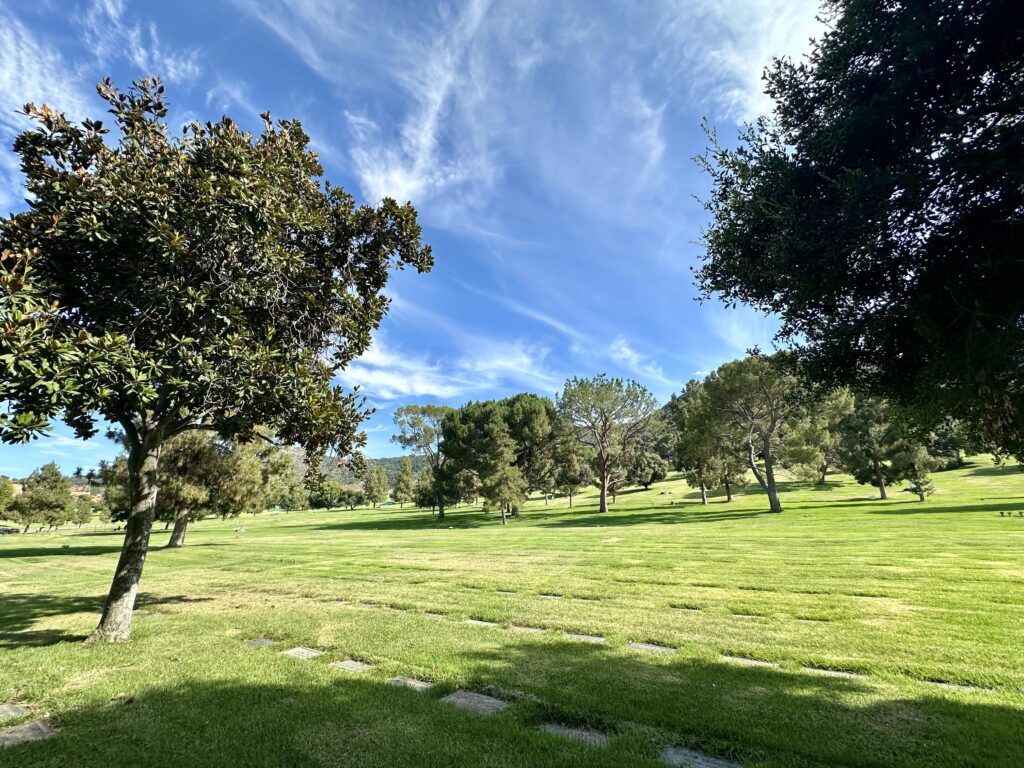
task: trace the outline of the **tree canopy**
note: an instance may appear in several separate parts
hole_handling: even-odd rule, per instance
[[[1024,380],[1020,374],[1024,348],[1024,151],[1024,32],[1020,23],[1020,4],[1011,0],[961,0],[957,2],[903,2],[899,0],[830,0],[824,9],[829,28],[802,62],[777,60],[767,73],[767,93],[775,100],[774,114],[745,128],[735,149],[719,142],[715,134],[703,164],[714,185],[706,206],[713,218],[703,237],[707,254],[697,276],[704,295],[749,304],[782,318],[781,338],[795,344],[811,375],[831,385],[850,385],[914,408],[919,418],[935,423],[951,413],[968,421],[1003,448],[1024,453]]]
[[[25,440],[42,431],[50,419],[61,418],[81,437],[92,437],[101,418],[117,424],[127,437],[131,503],[124,548],[95,639],[126,640],[153,517],[160,445],[178,433],[199,427],[244,442],[263,424],[283,443],[301,444],[314,467],[329,448],[345,456],[366,440],[357,428],[366,411],[361,397],[332,384],[333,373],[365,350],[389,303],[383,292],[392,268],[410,266],[422,272],[433,266],[412,207],[386,198],[374,206],[360,206],[342,189],[322,180],[323,169],[298,121],[265,119],[262,133],[255,137],[226,117],[215,123],[192,123],[177,137],[167,131],[165,92],[158,80],[143,79],[123,93],[106,80],[97,87],[116,123],[115,142],[98,119],[75,124],[50,107],[27,105],[25,112],[37,125],[15,139],[29,194],[29,209],[0,222],[0,301],[5,302],[4,333],[0,335],[0,399],[8,410],[0,422],[0,440]]]
[[[589,379],[573,378],[567,381],[557,400],[557,407],[562,417],[575,429],[578,439],[592,450],[600,494],[599,512],[608,512],[607,493],[615,490],[617,476],[623,475],[634,448],[641,442],[657,409],[656,401],[648,390],[636,382],[600,375]]]

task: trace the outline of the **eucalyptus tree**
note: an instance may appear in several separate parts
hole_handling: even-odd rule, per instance
[[[557,411],[574,429],[578,439],[592,451],[600,497],[599,512],[608,511],[607,496],[609,491],[615,491],[635,446],[642,441],[652,419],[657,411],[657,403],[649,391],[637,382],[608,377],[603,374],[588,379],[574,378],[567,381],[557,400]]]
[[[1024,379],[1020,376],[1024,335],[1024,261],[1020,258],[1024,232],[1024,99],[1024,38],[1019,0],[968,0],[964,2],[828,0],[829,25],[802,61],[776,60],[766,73],[767,93],[775,101],[774,114],[743,129],[736,146],[713,139],[704,164],[713,184],[707,206],[713,221],[704,234],[706,255],[698,276],[702,293],[757,307],[782,319],[781,335],[797,345],[810,373],[829,386],[846,385],[896,402],[935,423],[952,414],[976,426],[989,439],[1019,455],[1024,453]]]
[[[281,443],[302,445],[314,468],[329,448],[347,456],[366,442],[358,427],[366,412],[363,397],[331,384],[335,373],[367,347],[389,304],[383,292],[392,269],[409,265],[422,272],[433,266],[412,207],[386,198],[374,206],[360,206],[340,188],[322,180],[323,169],[298,121],[273,122],[264,114],[262,131],[255,137],[226,117],[217,122],[192,123],[177,137],[167,131],[165,90],[158,80],[143,79],[123,93],[106,80],[98,86],[116,125],[113,141],[99,120],[75,124],[50,107],[27,105],[25,113],[37,125],[18,136],[14,146],[27,177],[28,209],[0,222],[0,308],[9,320],[0,339],[0,399],[7,411],[0,420],[0,440],[26,441],[59,417],[83,439],[95,435],[99,418],[117,424],[127,439],[130,508],[122,551],[94,640],[126,641],[155,512],[160,451],[166,440],[191,429],[206,429],[227,439],[247,441],[261,424],[271,429]]]
[[[435,494],[432,504],[421,504],[422,499],[418,497],[417,506],[437,508],[439,519],[444,519],[446,503],[454,501],[459,497],[451,498],[446,492],[448,486],[442,476],[445,467],[446,457],[439,448],[442,438],[442,422],[453,409],[447,406],[429,404],[423,405],[413,404],[397,408],[393,415],[393,421],[398,431],[391,439],[406,449],[417,451],[424,456],[433,479],[429,486]],[[419,490],[423,490],[428,486],[418,483]]]

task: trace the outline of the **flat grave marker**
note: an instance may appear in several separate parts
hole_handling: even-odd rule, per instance
[[[354,673],[361,673],[372,669],[373,665],[354,659],[347,659],[340,661],[336,661],[330,664],[331,667]]]
[[[673,654],[677,652],[677,648],[663,645],[657,643],[639,642],[630,642],[628,647],[638,650],[656,653]]]
[[[0,748],[11,747],[25,743],[43,740],[54,735],[58,732],[44,720],[38,719],[19,725],[0,728]]]
[[[545,632],[544,628],[515,625],[510,625],[509,629],[513,632],[527,634],[539,635]]]
[[[464,620],[464,624],[472,625],[476,626],[497,627],[498,625],[497,623],[492,621],[475,619],[470,618]]]
[[[484,716],[490,716],[508,707],[508,702],[486,695],[460,689],[442,698],[443,701],[470,712]]]
[[[23,705],[8,703],[0,703],[0,721],[7,720],[31,714],[31,709]]]
[[[417,691],[422,692],[427,691],[433,687],[433,683],[415,678],[400,676],[388,680],[387,684],[393,686],[410,688]]]
[[[594,643],[604,643],[606,639],[602,636],[593,635],[582,633],[564,632],[563,636],[568,639],[581,642]]]
[[[660,754],[661,760],[671,766],[684,766],[688,768],[742,768],[737,764],[712,757],[698,751],[679,747],[666,747]]]
[[[281,652],[281,654],[294,658],[306,660],[318,657],[324,654],[324,651],[303,646],[299,646]]]
[[[261,637],[248,640],[247,643],[250,645],[261,648],[271,646],[276,644],[280,641]]]
[[[540,727],[545,731],[552,734],[580,742],[592,747],[603,748],[607,746],[609,742],[609,738],[605,733],[591,729],[565,726],[557,723],[545,723]]]

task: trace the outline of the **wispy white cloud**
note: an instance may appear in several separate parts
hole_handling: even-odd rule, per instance
[[[673,73],[678,89],[717,118],[746,121],[771,111],[771,101],[764,93],[763,72],[774,57],[798,58],[809,50],[809,40],[822,34],[823,26],[816,19],[820,4],[819,0],[692,0],[686,3],[665,2],[660,25],[665,35],[659,40],[660,54],[657,63]]]
[[[88,113],[88,88],[82,81],[73,67],[66,62],[59,49],[38,38],[16,17],[0,3],[0,142],[4,146],[0,152],[0,214],[6,213],[14,208],[23,196],[23,183],[17,158],[9,151],[15,136],[30,125],[29,121],[17,113],[28,102],[45,103],[66,113],[70,118],[79,119]]]
[[[81,17],[81,24],[86,42],[102,65],[122,57],[132,63],[144,75],[158,75],[171,82],[182,83],[195,80],[201,73],[200,54],[197,49],[173,50],[161,41],[155,24],[139,22],[126,17],[124,0],[94,0]]]
[[[757,347],[764,351],[772,349],[773,338],[778,325],[777,320],[746,307],[730,308],[709,303],[708,310],[703,315],[711,330],[726,348],[722,350],[725,358],[721,362],[743,354],[749,349]]]
[[[608,353],[610,358],[627,370],[648,382],[653,381],[663,385],[670,385],[674,386],[675,382],[671,381],[665,374],[661,365],[652,359],[639,353],[624,337],[618,336],[609,346]]]
[[[516,340],[510,341],[476,338],[468,343],[464,340],[462,353],[442,361],[404,351],[379,336],[368,351],[337,374],[337,379],[348,387],[359,386],[365,394],[378,401],[431,397],[447,400],[463,398],[476,394],[493,393],[523,388],[553,392],[562,379],[546,369],[549,350],[542,346]]]

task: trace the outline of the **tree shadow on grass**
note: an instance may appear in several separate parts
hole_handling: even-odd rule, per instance
[[[55,630],[32,629],[36,622],[49,617],[83,613],[96,614],[97,621],[107,595],[79,596],[61,596],[33,593],[7,593],[0,596],[0,648],[11,648],[25,646],[42,646],[84,641],[86,636]],[[182,595],[160,596],[141,592],[136,599],[136,608],[185,604],[208,601],[213,598]]]
[[[489,718],[462,711],[438,700],[452,689],[444,685],[425,693],[389,686],[375,673],[357,676],[329,669],[329,656],[308,662],[284,660],[271,652],[246,648],[231,659],[233,680],[186,680],[170,685],[129,688],[112,701],[100,696],[75,697],[84,704],[64,708],[58,695],[47,705],[60,732],[54,738],[0,752],[0,766],[131,768],[317,766],[375,768],[523,767],[655,768],[660,748],[675,744],[762,768],[820,768],[824,766],[977,766],[1015,768],[1024,762],[1024,739],[1019,728],[1020,709],[1004,705],[932,695],[866,698],[872,683],[770,669],[745,668],[706,660],[632,655],[601,646],[509,636],[499,644],[463,653],[465,688],[510,700],[509,708]],[[612,739],[607,748],[591,748],[544,732],[536,726],[550,721],[604,730]]]
[[[693,748],[718,757],[761,766],[844,765],[1017,767],[1024,764],[1024,731],[1020,727],[1021,709],[987,702],[988,691],[966,693],[970,700],[930,691],[924,682],[910,684],[922,690],[897,698],[869,678],[842,678],[805,670],[742,666],[726,661],[664,656],[637,651],[635,656],[622,657],[621,650],[602,645],[573,642],[541,642],[532,639],[472,653],[470,678],[477,689],[516,689],[551,701],[542,707],[544,719],[613,732],[651,733],[650,754],[660,746],[673,744]],[[657,642],[657,638],[638,636],[635,640]]]
[[[120,532],[118,543],[107,545],[87,545],[81,546],[68,542],[61,544],[55,543],[49,547],[39,546],[0,546],[0,559],[11,558],[22,558],[58,556],[90,556],[116,554],[121,551],[124,534]],[[201,542],[194,544],[188,544],[188,548],[222,546],[215,542]],[[159,548],[151,545],[149,551],[152,552]]]
[[[620,513],[612,503],[607,514],[585,507],[546,511],[542,509],[524,510],[519,518],[509,518],[510,528],[520,523],[538,527],[611,527],[647,524],[677,524],[715,522],[746,519],[772,514],[769,510],[756,510],[733,508],[724,503],[712,505],[688,504],[675,503],[662,505]],[[444,520],[407,514],[384,519],[355,519],[317,525],[318,530],[355,530],[370,531],[471,529],[494,526],[501,527],[500,517],[471,510],[471,512],[448,514]]]
[[[10,648],[29,645],[51,645],[64,642],[79,642],[86,637],[57,630],[31,630],[36,621],[49,617],[87,612],[98,613],[102,608],[105,596],[58,596],[46,594],[22,593],[5,593],[0,598],[0,648]]]

